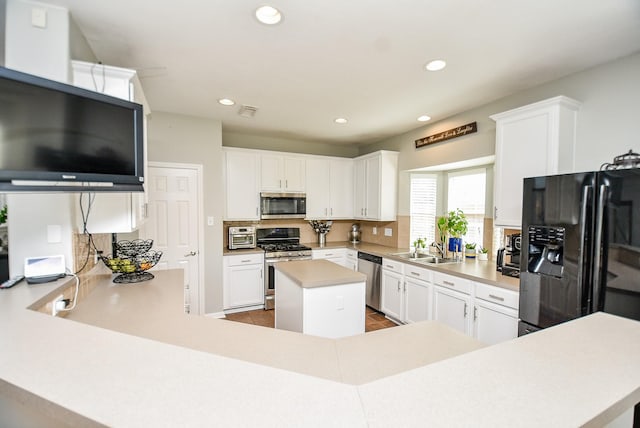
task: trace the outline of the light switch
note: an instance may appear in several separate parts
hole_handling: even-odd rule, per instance
[[[209,226],[213,226],[214,224],[214,217],[212,216],[208,216],[207,219],[207,225]]]
[[[62,241],[62,229],[60,225],[48,225],[47,228],[47,242],[51,244],[61,243]]]
[[[31,18],[32,26],[39,28],[46,28],[47,24],[47,12],[45,8],[33,7],[31,10]]]
[[[392,234],[392,229],[390,228],[385,228],[384,231],[385,236],[392,237],[390,236],[394,236]]]

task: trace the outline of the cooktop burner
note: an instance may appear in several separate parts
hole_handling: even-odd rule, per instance
[[[292,251],[310,251],[312,248],[296,243],[271,243],[267,244],[260,244],[259,246],[267,252]]]

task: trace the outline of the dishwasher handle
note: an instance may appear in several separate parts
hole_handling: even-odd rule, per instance
[[[362,252],[358,252],[358,259],[366,260],[367,261],[380,265],[382,265],[382,257]]]

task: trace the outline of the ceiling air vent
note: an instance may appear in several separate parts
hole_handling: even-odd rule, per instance
[[[253,118],[258,109],[257,107],[245,105],[242,105],[237,113],[241,116],[247,118]]]

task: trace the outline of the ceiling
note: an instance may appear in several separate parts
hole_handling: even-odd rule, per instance
[[[416,118],[424,113],[436,121],[535,85],[640,51],[640,1],[636,0],[400,0],[388,1],[354,0],[275,0],[270,4],[280,9],[285,19],[277,26],[267,26],[256,21],[253,10],[266,2],[254,0],[44,0],[49,4],[66,6],[99,60],[105,64],[138,69],[151,109],[222,120],[223,130],[338,144],[367,144],[423,126]],[[441,72],[429,72],[423,68],[429,60],[446,59],[448,66]],[[243,104],[259,108],[253,119],[238,116],[238,108]],[[224,96],[236,101],[236,106],[224,107],[216,102]],[[333,121],[340,116],[350,121],[340,126]]]

